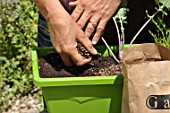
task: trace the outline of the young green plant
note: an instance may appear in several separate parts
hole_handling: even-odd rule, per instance
[[[152,21],[153,21],[154,17],[160,12],[164,13],[163,14],[167,13],[164,11],[164,8],[170,9],[170,1],[168,0],[156,0],[154,1],[158,4],[158,8],[155,10],[157,10],[154,14],[150,16],[148,14],[149,19],[144,23],[146,24],[143,24],[143,25],[136,34],[133,38],[130,43],[131,46],[133,43],[144,28]]]

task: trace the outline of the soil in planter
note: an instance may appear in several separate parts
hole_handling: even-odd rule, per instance
[[[59,55],[60,54],[55,53],[51,53],[47,55],[47,56],[39,58],[39,66],[40,76],[43,78],[47,78],[64,77],[72,77],[89,76],[101,76],[118,75],[122,75],[122,70],[121,66],[114,61],[111,56],[106,57],[98,56],[93,57],[92,61],[90,63],[80,67],[74,66],[70,67],[66,67],[63,62]]]
[[[111,56],[104,57],[99,55],[94,56],[90,56],[92,55],[79,43],[78,42],[77,49],[79,53],[80,53],[83,58],[87,58],[91,57],[92,59],[92,61],[88,64],[79,67],[75,65],[71,67],[69,67],[65,66],[59,54],[57,53],[52,53],[48,54],[44,57],[39,58],[39,66],[40,76],[43,78],[47,78],[64,77],[72,77],[89,76],[101,76],[118,75],[122,75],[122,70],[121,65],[117,64],[116,63]]]

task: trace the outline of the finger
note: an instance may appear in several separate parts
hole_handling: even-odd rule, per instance
[[[94,55],[98,54],[97,50],[93,47],[92,43],[88,37],[83,33],[83,30],[82,33],[78,35],[78,38],[77,39],[87,50],[88,51],[93,55]]]
[[[79,3],[76,1],[72,2],[69,2],[69,6],[73,7],[77,5]]]
[[[92,18],[91,18],[87,26],[85,31],[85,35],[89,38],[92,34],[97,26],[99,19],[94,17]]]
[[[71,16],[76,22],[78,20],[84,11],[84,8],[79,5],[77,5],[75,9],[73,11],[71,15]]]
[[[86,24],[90,17],[89,12],[85,11],[84,12],[81,16],[77,23],[78,25],[81,29],[84,28],[85,24]]]
[[[74,48],[76,49],[69,53],[69,55],[70,57],[74,63],[75,64],[78,66],[81,66],[90,62],[91,60],[91,58],[87,59],[83,58],[78,52],[76,48]]]
[[[99,40],[103,32],[106,25],[107,21],[101,20],[100,21],[97,28],[96,32],[93,38],[92,39],[92,44],[95,44],[93,45],[97,44],[97,43]]]
[[[94,31],[95,29],[92,24],[93,23],[89,22],[85,30],[85,34],[89,39],[90,37]]]
[[[66,66],[71,67],[73,64],[72,60],[66,55],[67,54],[62,53],[60,55],[62,59],[62,60]]]

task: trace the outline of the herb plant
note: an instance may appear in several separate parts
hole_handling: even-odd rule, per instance
[[[162,16],[167,15],[166,11],[170,9],[170,1],[168,0],[155,0],[156,4],[157,2],[158,8],[156,8],[156,12],[152,15],[150,16],[147,12],[146,10],[146,12],[148,16],[149,19],[144,23],[146,24],[143,24],[143,25],[136,34],[133,38],[130,43],[130,45],[133,44],[133,43],[137,37],[140,33],[148,24],[149,23],[152,21],[156,26],[159,30],[161,33],[162,31],[162,35],[164,34],[163,38],[163,41],[159,36],[159,32],[156,33],[158,33],[157,35],[158,37],[156,38],[154,34],[150,32],[154,38],[157,44],[159,42],[160,44],[160,42],[164,43],[169,43],[166,41],[170,41],[169,40],[167,37],[166,39],[167,35],[169,38],[169,30],[164,26],[166,26],[164,23],[162,27],[164,27],[160,29],[160,25],[159,27],[158,23],[160,24],[164,21],[160,21],[162,20],[158,17],[158,22],[155,21],[154,18],[158,13],[162,13]],[[163,32],[165,30],[167,31],[164,33]],[[164,44],[166,45],[168,44]],[[166,37],[165,36],[166,34]]]
[[[159,44],[170,49],[170,29],[166,24],[164,21],[165,16],[169,15],[167,13],[168,9],[169,11],[168,7],[163,7],[160,12],[161,12],[161,16],[156,18],[152,18],[151,21],[153,22],[157,29],[156,28],[156,32],[154,32],[150,30],[149,31],[149,32],[153,37],[155,41],[155,43]],[[149,15],[148,17],[150,17]],[[170,9],[170,6],[169,7]]]

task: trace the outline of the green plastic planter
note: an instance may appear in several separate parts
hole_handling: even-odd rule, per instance
[[[121,113],[122,90],[123,84],[123,76],[119,76],[115,75],[111,76],[105,76],[83,77],[75,77],[53,78],[40,78],[38,66],[38,57],[40,56],[44,56],[48,53],[51,52],[55,52],[54,48],[49,47],[51,48],[39,48],[35,50],[32,50],[31,55],[32,55],[32,59],[33,81],[36,86],[40,86],[42,88],[42,92],[46,102],[48,111],[50,113]],[[110,54],[109,53],[105,46],[99,46],[95,48],[105,56]],[[112,47],[113,51],[118,49],[116,47]]]

